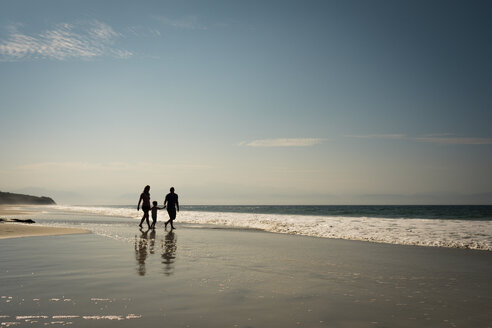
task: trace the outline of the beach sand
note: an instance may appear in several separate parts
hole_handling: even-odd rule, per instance
[[[35,211],[31,209],[31,207],[27,205],[0,205],[0,217],[10,216],[13,215],[17,216],[18,215],[24,215],[32,213],[36,212]]]
[[[25,237],[40,236],[61,235],[68,234],[72,234],[89,233],[90,231],[82,229],[73,228],[55,227],[49,227],[39,226],[31,224],[13,223],[0,223],[0,239]]]
[[[117,225],[105,220],[92,234],[65,235],[4,239],[0,241],[0,327],[59,326],[92,327],[306,327],[491,327],[492,319],[492,252],[430,247],[406,246],[297,236],[256,231],[177,223],[178,229],[172,232],[164,231],[161,221],[156,231],[138,230],[136,220],[129,219]]]
[[[182,327],[490,327],[492,320],[492,256],[491,252],[392,245],[275,234],[258,231],[180,225],[174,232],[166,232],[160,227],[155,231],[139,231],[134,225],[119,229],[111,238],[95,234],[22,238],[0,240],[0,287],[0,325],[21,327],[70,325],[74,327],[120,327],[151,326]]]
[[[82,229],[59,227],[46,227],[33,224],[27,224],[7,222],[0,222],[0,239],[39,236],[72,234],[89,233],[90,231]],[[34,213],[36,212],[27,206],[8,206],[2,205],[0,208],[0,218],[4,219],[7,217],[15,217]]]

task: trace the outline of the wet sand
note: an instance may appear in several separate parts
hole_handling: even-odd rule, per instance
[[[9,322],[18,327],[69,325],[73,327],[124,327],[147,326],[192,327],[489,327],[492,320],[492,252],[391,245],[275,234],[248,230],[237,230],[178,224],[178,230],[171,233],[160,228],[155,231],[139,231],[132,220],[128,226],[107,227],[113,232],[107,236],[95,234],[23,238],[0,240],[0,287],[0,324],[7,327]]]
[[[0,205],[0,217],[12,216],[23,215],[34,213],[34,211],[27,205]]]
[[[13,238],[27,237],[38,236],[47,236],[56,235],[73,234],[90,233],[90,231],[82,229],[73,228],[55,227],[49,227],[39,226],[31,224],[13,223],[6,223],[0,222],[0,239]]]
[[[17,206],[9,205],[0,205],[0,218],[8,222],[0,222],[0,239],[25,237],[59,235],[89,233],[90,231],[84,229],[60,227],[46,227],[33,224],[13,223],[8,221],[10,218],[28,215],[32,215],[36,213],[30,206],[22,205]]]

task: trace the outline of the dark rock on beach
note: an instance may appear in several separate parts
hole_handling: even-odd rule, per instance
[[[14,219],[0,218],[0,223],[3,222],[13,223],[11,222],[19,223],[25,223],[32,224],[36,222],[31,219]]]

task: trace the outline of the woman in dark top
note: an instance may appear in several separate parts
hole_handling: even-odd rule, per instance
[[[150,192],[150,187],[151,186],[147,185],[140,196],[137,207],[137,212],[140,208],[140,204],[142,203],[142,209],[144,213],[140,223],[139,225],[140,229],[145,219],[150,230],[149,216],[149,212],[151,207],[150,204],[150,195],[149,190]]]

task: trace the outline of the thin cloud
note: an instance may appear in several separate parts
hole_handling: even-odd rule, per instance
[[[422,137],[413,139],[419,142],[432,143],[438,144],[453,145],[488,145],[492,144],[492,138],[484,138],[462,137]]]
[[[128,170],[132,169],[131,165],[124,163],[120,162],[102,163],[78,162],[42,162],[40,163],[35,163],[23,165],[18,167],[18,169],[25,170],[32,170],[36,171],[41,170],[68,170],[83,171],[102,170],[106,171],[123,170]]]
[[[110,40],[114,38],[122,35],[118,33],[116,33],[113,29],[113,28],[106,24],[97,21],[92,24],[94,26],[93,27],[89,29],[90,34],[96,39],[112,41]]]
[[[408,137],[403,134],[381,134],[359,135],[346,135],[345,137],[365,139],[397,139],[408,140],[416,142],[430,143],[446,145],[487,145],[492,144],[492,138],[461,137],[459,137],[449,133],[435,133],[417,137]]]
[[[9,26],[10,33],[6,40],[0,40],[0,59],[5,60],[44,59],[66,60],[75,58],[84,59],[91,59],[96,57],[107,56],[118,58],[128,58],[133,55],[130,51],[114,47],[115,41],[122,36],[115,31],[112,27],[104,23],[97,21],[73,24],[64,23],[55,25],[52,29],[46,30],[36,35],[28,35],[21,32],[18,26]]]
[[[421,137],[448,137],[455,136],[451,133],[433,133],[431,134],[427,134]]]
[[[210,169],[211,166],[192,163],[182,163],[160,164],[141,162],[136,163],[116,162],[101,163],[87,162],[43,162],[39,163],[35,163],[18,166],[17,169],[28,171],[37,171],[54,170],[58,171],[62,170],[75,171],[129,171],[152,170],[167,170],[171,169],[176,170],[199,170]]]
[[[125,29],[127,35],[140,38],[156,37],[160,37],[162,33],[159,29],[150,27],[142,26],[130,26]]]
[[[323,141],[323,139],[317,138],[278,138],[276,139],[264,139],[256,140],[249,142],[243,142],[239,145],[245,146],[252,147],[307,147],[319,144]]]
[[[196,16],[190,15],[191,16],[187,16],[176,19],[174,19],[162,16],[156,16],[156,19],[160,22],[166,25],[177,29],[188,30],[207,30],[207,27],[203,25],[198,22],[198,18]]]
[[[346,135],[346,137],[354,138],[371,139],[404,139],[406,135],[402,134],[371,134],[369,135]]]

